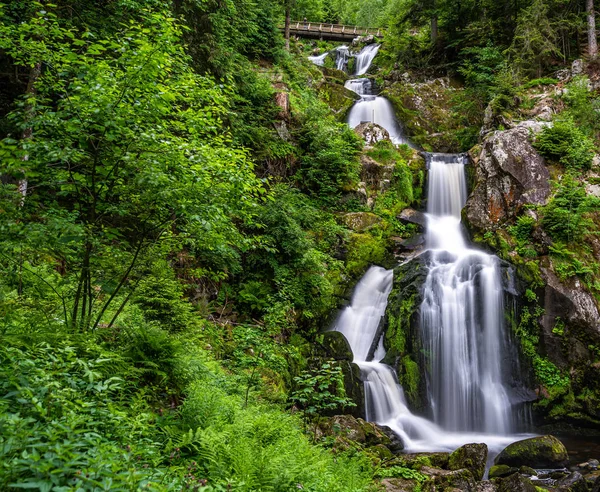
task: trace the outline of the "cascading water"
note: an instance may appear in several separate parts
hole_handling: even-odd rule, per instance
[[[329,55],[329,51],[325,53],[320,55],[313,56],[309,56],[308,59],[316,65],[319,66],[324,66],[326,57]]]
[[[428,275],[423,289],[424,297],[421,307],[421,332],[425,353],[429,354],[428,394],[435,422],[450,431],[479,431],[504,434],[512,432],[512,405],[503,381],[502,360],[508,353],[508,340],[504,331],[503,312],[503,290],[498,258],[468,247],[461,229],[460,213],[467,199],[463,158],[455,155],[453,162],[449,163],[434,154],[429,161],[428,220],[426,242],[431,253]]]
[[[360,368],[365,387],[366,419],[391,427],[403,440],[407,451],[451,450],[468,442],[486,442],[492,455],[521,436],[512,435],[511,404],[502,380],[501,363],[507,341],[503,332],[502,286],[497,258],[467,247],[460,225],[460,212],[466,199],[466,188],[463,157],[433,156],[430,163],[427,243],[430,266],[424,288],[424,298],[421,308],[421,328],[425,352],[429,354],[430,372],[428,376],[429,399],[433,409],[434,422],[412,414],[392,368],[380,362],[385,356],[381,326],[394,273],[379,267],[371,267],[357,286],[350,305],[343,310],[333,328],[346,336],[354,355],[354,361]]]
[[[374,44],[369,44],[364,47],[355,57],[355,75],[359,76],[365,74],[371,66],[372,62],[379,51],[380,45]]]
[[[350,55],[348,46],[344,45],[336,48],[335,53],[336,51],[336,68],[341,71],[345,71],[347,67],[348,61]]]

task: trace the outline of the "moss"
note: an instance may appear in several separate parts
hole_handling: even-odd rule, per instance
[[[384,262],[386,255],[386,241],[380,237],[379,238],[369,233],[355,233],[350,236],[350,240],[348,246],[348,250],[346,268],[348,273],[355,277],[360,276],[367,268],[371,264],[380,264]]]
[[[413,402],[419,399],[420,377],[420,373],[418,364],[412,360],[410,356],[406,354],[401,361],[401,368],[400,381],[407,397],[409,401]]]

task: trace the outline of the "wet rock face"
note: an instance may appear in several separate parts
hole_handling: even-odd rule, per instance
[[[450,455],[448,467],[451,470],[468,469],[476,480],[482,480],[484,475],[488,453],[488,448],[486,444],[480,443],[482,444],[467,444],[457,449]]]
[[[567,451],[563,444],[553,436],[547,435],[518,441],[509,445],[498,455],[494,461],[495,465],[506,465],[510,467],[515,467],[526,466],[534,468],[562,468],[568,464],[568,456]]]
[[[510,130],[494,132],[484,142],[476,166],[475,187],[466,204],[466,216],[471,226],[479,230],[495,229],[510,219],[516,216],[524,204],[545,204],[550,196],[549,173],[543,159],[529,142],[530,132],[540,132],[545,123],[527,121]]]

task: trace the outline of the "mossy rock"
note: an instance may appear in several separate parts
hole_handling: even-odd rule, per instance
[[[420,472],[431,479],[423,485],[423,492],[434,492],[451,489],[457,489],[461,491],[474,491],[476,486],[476,482],[471,472],[466,469],[461,469],[452,471],[429,467],[425,466],[421,468]]]
[[[474,443],[462,446],[451,453],[449,457],[448,468],[451,470],[468,469],[476,480],[482,480],[485,471],[488,453],[488,448],[486,444],[482,443]]]
[[[450,454],[446,452],[426,452],[422,453],[410,453],[397,455],[393,465],[418,470],[425,466],[444,469],[447,468]]]
[[[511,475],[506,478],[496,479],[495,481],[498,486],[498,492],[537,492],[536,488],[529,479],[517,473]]]
[[[518,472],[520,470],[517,468],[506,465],[495,465],[490,468],[489,473],[489,478],[499,478],[506,477]]]
[[[337,83],[328,80],[319,86],[318,92],[320,99],[327,103],[332,110],[341,117],[345,116],[354,104],[360,97],[354,92]]]
[[[333,358],[336,360],[346,360],[351,361],[353,360],[353,356],[351,348],[347,340],[343,334],[337,331],[328,331],[323,334],[323,339],[322,346],[328,356]]]
[[[382,222],[381,217],[369,212],[350,212],[352,213],[347,213],[342,216],[342,220],[346,226],[356,232],[363,232]]]
[[[567,451],[564,445],[555,437],[550,435],[546,435],[515,442],[506,447],[496,458],[494,462],[497,465],[505,465],[519,467],[524,465],[534,468],[560,468],[566,466],[569,460]]]
[[[367,453],[382,461],[385,460],[391,460],[394,456],[392,452],[385,445],[381,444],[376,444],[378,445],[372,446],[367,448]]]

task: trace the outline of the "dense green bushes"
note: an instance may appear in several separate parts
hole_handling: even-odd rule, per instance
[[[554,121],[554,124],[545,128],[537,137],[535,141],[535,146],[543,156],[553,161],[561,163],[568,169],[585,170],[590,168],[595,152],[595,147],[594,142],[583,133],[575,124],[572,120]]]

